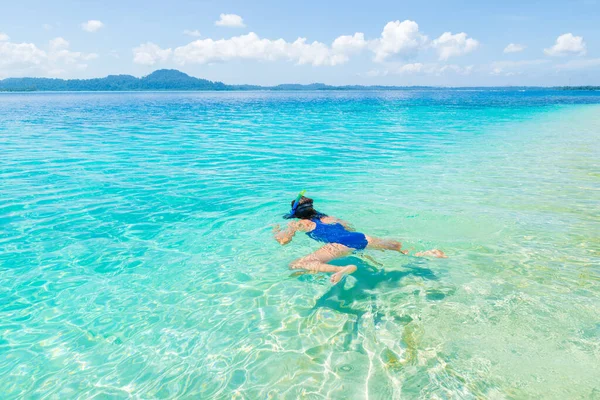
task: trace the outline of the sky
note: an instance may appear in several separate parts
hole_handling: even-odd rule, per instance
[[[492,1],[431,1],[373,0],[367,1],[311,0],[297,1],[105,0],[2,0],[0,7],[0,78],[29,76],[67,78],[102,77],[115,74],[147,75],[156,69],[173,68],[197,77],[233,84],[325,83],[329,84],[469,86],[531,85],[536,86],[579,85],[600,85],[600,0]]]

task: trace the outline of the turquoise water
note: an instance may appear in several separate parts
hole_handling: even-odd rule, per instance
[[[449,399],[594,398],[600,396],[600,97],[592,93],[495,90],[411,90],[391,92],[0,94],[0,393],[2,398],[108,398],[365,399],[428,398]],[[282,248],[271,238],[271,231],[300,189],[305,189],[319,210],[350,221],[369,235],[400,238],[408,249],[442,248],[450,258],[430,260],[371,251],[372,260],[348,256],[336,264],[358,264],[359,271],[333,288],[324,274],[295,276],[287,267],[289,262],[319,248],[304,235]]]

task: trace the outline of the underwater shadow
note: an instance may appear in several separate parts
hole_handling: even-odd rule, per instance
[[[320,308],[327,308],[342,313],[355,316],[354,321],[349,320],[344,328],[349,334],[344,341],[345,349],[349,346],[353,338],[357,336],[360,322],[362,317],[367,311],[363,309],[355,309],[350,306],[357,301],[368,301],[372,304],[370,311],[373,315],[375,326],[382,320],[383,315],[377,308],[374,290],[383,284],[391,285],[395,284],[399,286],[402,279],[411,275],[427,280],[437,280],[438,278],[431,269],[422,267],[415,263],[404,265],[402,271],[387,271],[377,268],[360,258],[356,257],[347,257],[330,263],[344,265],[353,264],[357,266],[357,271],[352,274],[356,281],[351,287],[346,288],[347,275],[337,284],[333,286],[317,300],[315,306],[310,310],[311,315]],[[393,316],[395,320],[404,323],[408,323],[413,320],[408,316]]]

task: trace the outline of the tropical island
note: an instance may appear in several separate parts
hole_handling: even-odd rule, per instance
[[[415,89],[424,88],[423,86],[368,86],[356,85],[334,86],[321,83],[303,84],[282,84],[274,86],[244,85],[229,85],[222,82],[216,82],[191,76],[178,70],[168,69],[162,69],[140,78],[129,75],[112,75],[102,78],[80,79],[36,78],[7,78],[0,81],[0,92],[66,91],[159,91],[163,90],[186,91],[233,91],[256,90],[381,90]],[[600,90],[599,86],[581,86],[577,87],[556,87],[545,89],[566,90]]]

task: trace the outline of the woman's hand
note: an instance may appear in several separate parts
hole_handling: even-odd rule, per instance
[[[292,222],[288,224],[287,229],[281,230],[279,224],[273,224],[273,234],[275,239],[282,245],[284,245],[290,242],[295,234],[298,228],[298,224],[296,222]]]
[[[281,231],[280,224],[273,224],[272,227],[273,234],[275,235],[279,233]]]

